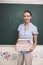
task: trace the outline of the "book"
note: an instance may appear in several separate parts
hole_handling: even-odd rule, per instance
[[[18,39],[18,41],[16,45],[17,52],[18,51],[29,51],[29,50],[32,46],[32,44],[31,44],[29,39]]]

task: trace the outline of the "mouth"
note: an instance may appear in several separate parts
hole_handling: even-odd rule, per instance
[[[25,19],[25,21],[29,21],[29,19]]]
[[[28,19],[25,19],[26,22]]]

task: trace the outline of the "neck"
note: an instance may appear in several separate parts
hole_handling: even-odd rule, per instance
[[[27,23],[25,23],[25,25],[29,25],[31,23],[29,22]]]

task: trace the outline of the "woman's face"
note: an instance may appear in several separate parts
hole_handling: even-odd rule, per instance
[[[26,12],[24,14],[24,19],[25,23],[31,22],[30,21],[32,17],[31,15],[30,17],[30,13]]]

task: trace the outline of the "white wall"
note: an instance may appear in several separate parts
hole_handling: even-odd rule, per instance
[[[28,4],[43,4],[43,0],[0,0],[0,3],[20,3],[25,4],[23,3]]]
[[[33,60],[32,65],[43,65],[43,45],[38,45],[35,49],[33,53]],[[14,50],[16,49],[15,48],[14,45],[0,45],[0,52],[3,52],[1,53],[5,52],[9,52],[10,54],[14,53],[15,55],[15,52],[18,56],[18,52]],[[10,65],[17,65],[17,58],[16,60],[8,59],[10,60],[5,59],[4,60],[2,56],[2,59],[0,56],[0,65],[7,65],[5,64]]]

